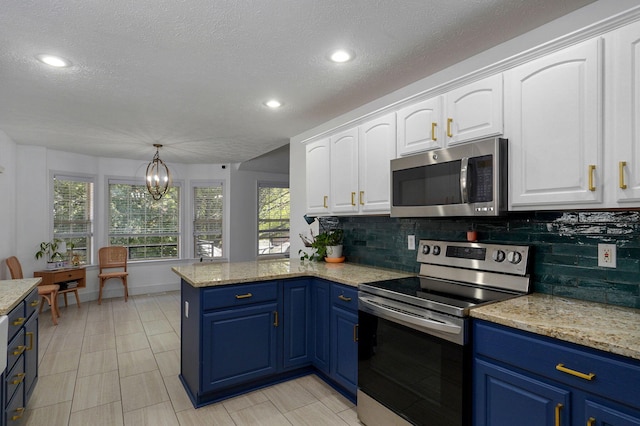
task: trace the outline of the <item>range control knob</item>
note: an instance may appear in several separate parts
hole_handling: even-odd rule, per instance
[[[502,262],[505,260],[506,256],[505,252],[502,250],[496,250],[495,252],[494,250],[492,257],[494,261],[498,262]]]
[[[513,251],[514,252],[509,252],[507,255],[507,261],[513,264],[517,264],[522,260],[522,256],[519,252]]]
[[[429,246],[425,244],[426,245],[422,246],[422,254],[427,255],[430,253],[430,248]]]
[[[433,255],[437,256],[438,255],[439,255],[441,251],[440,246],[436,245],[434,245],[433,250]]]

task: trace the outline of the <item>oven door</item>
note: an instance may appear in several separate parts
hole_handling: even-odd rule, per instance
[[[383,313],[371,313],[359,309],[358,376],[358,386],[360,391],[411,423],[417,425],[441,426],[470,425],[470,345],[460,345],[418,330],[407,324]],[[375,419],[368,422],[366,426],[376,426]],[[456,319],[464,322],[463,328],[467,327],[467,319]]]

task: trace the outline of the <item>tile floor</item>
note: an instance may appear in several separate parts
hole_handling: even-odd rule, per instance
[[[100,306],[94,301],[62,308],[58,326],[53,326],[47,311],[43,312],[40,319],[39,380],[23,418],[22,425],[72,426],[81,425],[104,426],[127,425],[205,425],[228,426],[241,425],[330,425],[359,425],[353,405],[313,374],[195,410],[178,378],[179,369],[180,324],[179,291],[154,295],[132,296],[126,304],[122,298],[107,299]]]

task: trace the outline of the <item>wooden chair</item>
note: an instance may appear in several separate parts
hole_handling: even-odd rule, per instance
[[[54,325],[58,325],[57,319],[60,315],[57,306],[57,298],[59,287],[59,285],[40,285],[37,287],[39,296],[41,296],[41,301],[39,311],[41,314],[44,304],[45,299],[49,304],[52,316],[52,321]],[[6,259],[6,263],[9,269],[12,279],[24,279],[20,262],[15,255]]]
[[[107,280],[114,278],[122,280],[122,282],[124,289],[124,298],[126,303],[128,298],[127,276],[128,278],[127,265],[127,259],[128,255],[127,248],[122,246],[108,246],[99,249],[99,275],[98,275],[100,282],[98,304],[101,304],[103,286]],[[123,268],[123,270],[108,272],[104,271],[108,269],[117,269]]]

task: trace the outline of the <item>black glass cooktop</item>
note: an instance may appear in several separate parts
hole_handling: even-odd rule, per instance
[[[446,305],[458,309],[466,311],[470,308],[479,304],[505,299],[513,296],[513,294],[459,282],[426,277],[418,276],[367,283],[366,286],[370,286],[390,293],[386,296],[393,298],[393,293],[409,296],[409,303],[413,298],[419,306],[424,304],[418,300],[433,302],[437,306]],[[407,301],[406,297],[402,299]]]

